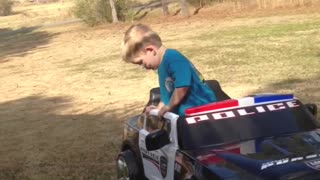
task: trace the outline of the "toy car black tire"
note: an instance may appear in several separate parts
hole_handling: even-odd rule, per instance
[[[127,179],[129,178],[131,180],[140,180],[142,176],[141,174],[141,170],[140,170],[137,162],[132,151],[130,150],[125,150],[119,154],[117,161],[117,171],[118,179]]]

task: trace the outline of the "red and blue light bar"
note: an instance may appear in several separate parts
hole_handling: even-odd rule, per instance
[[[257,95],[255,96],[242,98],[237,100],[233,99],[217,102],[204,105],[186,109],[185,114],[186,116],[190,116],[200,114],[222,110],[232,109],[240,107],[244,107],[257,105],[270,103],[284,101],[293,100],[294,98],[293,94],[264,94],[262,95]]]

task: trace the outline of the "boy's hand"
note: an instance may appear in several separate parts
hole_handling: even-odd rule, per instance
[[[169,107],[168,106],[164,106],[159,110],[158,115],[159,117],[163,117],[163,116],[166,112],[170,111]]]
[[[149,105],[151,106],[147,106],[145,109],[145,113],[148,114],[149,114],[149,113],[152,109],[156,109],[157,107],[153,105]]]

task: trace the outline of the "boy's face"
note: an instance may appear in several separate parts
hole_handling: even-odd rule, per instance
[[[142,51],[135,56],[132,61],[133,64],[142,65],[145,69],[149,69],[156,70],[158,67],[160,63],[159,57],[156,55],[158,54],[154,48],[148,48],[144,50],[146,51]]]

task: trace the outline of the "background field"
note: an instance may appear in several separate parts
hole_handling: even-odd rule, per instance
[[[52,4],[20,6],[20,10],[26,14],[48,12],[48,18],[43,22],[43,16],[32,16],[21,19],[22,15],[18,13],[8,17],[0,17],[0,179],[115,179],[115,159],[119,149],[123,124],[127,118],[140,112],[147,100],[149,89],[158,85],[156,73],[122,62],[119,55],[120,43],[123,33],[130,23],[122,23],[115,25],[104,25],[90,29],[80,22],[58,26],[47,26],[53,22],[58,22],[57,13],[49,13],[61,8],[62,20],[73,18],[68,15],[69,2]],[[237,98],[248,94],[265,92],[286,93],[293,93],[304,102],[314,102],[320,107],[320,8],[312,6],[269,10],[248,10],[221,12],[218,7],[203,8],[198,14],[189,18],[181,18],[177,16],[171,16],[166,19],[149,15],[140,21],[150,25],[161,35],[166,46],[180,50],[191,60],[207,79],[216,79],[220,81],[223,89],[232,97]],[[47,27],[38,26],[44,23]]]

